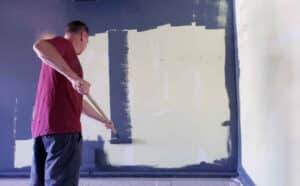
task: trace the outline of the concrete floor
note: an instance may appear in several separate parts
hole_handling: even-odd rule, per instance
[[[153,178],[139,178],[141,179],[133,178],[82,178],[80,181],[80,186],[241,186],[240,182],[235,179],[221,179],[196,178],[186,178],[182,179],[176,178],[163,178],[159,179]],[[0,186],[29,186],[29,179],[19,178],[21,179],[0,179]]]

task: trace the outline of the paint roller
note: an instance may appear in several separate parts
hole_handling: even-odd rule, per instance
[[[88,94],[86,96],[89,101],[100,114],[107,120],[109,120],[105,113],[104,113],[100,107],[96,102],[91,96],[92,95]],[[115,127],[113,123],[112,124],[112,133],[118,138],[120,138],[120,136],[119,136]]]

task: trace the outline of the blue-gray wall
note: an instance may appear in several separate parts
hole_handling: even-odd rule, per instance
[[[230,120],[225,122],[222,126],[229,127],[230,133],[228,140],[228,149],[231,158],[224,160],[216,160],[214,164],[189,165],[182,171],[205,172],[209,175],[227,176],[236,174],[239,162],[238,133],[238,120],[236,78],[236,72],[232,10],[232,2],[223,0],[229,7],[226,17],[226,25],[219,24],[218,19],[220,15],[220,0],[153,0],[149,1],[133,0],[106,0],[79,2],[68,0],[28,1],[2,0],[0,4],[0,83],[2,85],[0,95],[1,99],[0,106],[0,122],[1,126],[0,135],[0,171],[14,170],[14,139],[31,139],[30,125],[40,66],[40,62],[35,56],[32,50],[32,44],[41,32],[46,31],[62,35],[64,24],[73,19],[79,19],[89,24],[92,34],[110,31],[121,31],[125,29],[135,29],[142,31],[153,29],[160,25],[169,24],[173,26],[190,25],[194,22],[198,25],[204,26],[208,29],[225,29],[226,33],[225,41],[226,45],[225,80],[228,95],[230,102]],[[112,113],[116,113],[113,119],[122,120],[116,123],[125,123],[123,128],[127,129],[131,119],[122,114],[122,109],[112,107]],[[111,33],[110,44],[121,45],[115,37],[116,33]],[[110,50],[110,61],[118,57],[118,51]],[[119,98],[122,93],[122,87],[117,87],[121,90],[111,95],[112,100],[115,96]],[[148,170],[142,167],[130,168],[135,171]],[[113,167],[113,169],[126,171],[127,167]],[[110,66],[111,69],[117,69],[122,63]],[[130,133],[123,134],[130,139]],[[126,91],[122,95],[126,100]],[[120,70],[120,78],[124,78]],[[120,53],[121,57],[127,56]],[[113,83],[118,80],[114,79]]]

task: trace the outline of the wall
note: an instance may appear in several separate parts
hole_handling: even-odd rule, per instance
[[[240,74],[241,129],[242,143],[242,159],[243,165],[246,171],[251,177],[255,184],[263,186],[295,186],[299,184],[297,180],[299,177],[299,139],[299,98],[300,83],[299,72],[300,68],[299,63],[300,17],[299,8],[299,2],[294,0],[290,1],[281,0],[263,1],[255,0],[253,1],[236,1],[237,19],[237,25],[239,42]]]
[[[237,25],[239,40],[241,99],[241,117],[243,165],[255,183],[262,186],[291,185],[297,185],[297,177],[299,173],[299,162],[298,158],[300,154],[297,142],[300,140],[298,136],[299,106],[298,96],[300,92],[299,85],[299,78],[297,73],[300,69],[298,61],[299,57],[298,48],[300,30],[299,25],[300,15],[298,10],[299,4],[296,0],[287,1],[283,0],[263,1],[255,0],[251,1],[237,1]],[[39,67],[33,55],[24,58],[18,56],[24,56],[32,52],[30,46],[37,36],[35,30],[46,30],[52,32],[58,32],[65,22],[66,9],[73,9],[63,6],[55,6],[56,0],[53,4],[45,3],[38,6],[30,5],[34,14],[28,15],[24,9],[26,5],[17,3],[13,1],[1,1],[1,23],[7,23],[0,29],[1,41],[1,65],[0,72],[1,76],[0,83],[8,86],[2,87],[0,112],[2,129],[13,129],[13,125],[20,121],[29,123],[32,111],[31,107],[34,97]],[[28,125],[21,125],[19,131],[26,131],[24,135],[11,132],[1,132],[1,139],[9,148],[0,148],[0,154],[12,153],[14,142],[5,139],[13,139],[15,134],[20,139],[27,139],[30,134]],[[14,161],[13,156],[1,156],[1,166],[11,167]],[[51,12],[46,10],[54,7],[57,11],[57,16],[53,17]],[[16,122],[14,116],[17,111],[19,114]],[[104,30],[108,27],[102,22]],[[40,19],[38,15],[43,15],[44,19]],[[32,26],[32,22],[39,26]],[[27,99],[15,99],[22,97]]]
[[[115,151],[114,165],[125,165],[122,170],[139,170],[150,169],[154,166],[172,168],[174,172],[183,167],[185,171],[205,172],[209,175],[214,174],[221,176],[236,175],[238,154],[237,137],[237,107],[232,20],[231,1],[223,0],[205,1],[183,0],[172,0],[166,1],[154,0],[141,3],[137,0],[115,1],[110,0],[81,2],[53,0],[38,3],[34,1],[21,2],[15,1],[1,1],[0,18],[3,28],[0,32],[3,37],[1,47],[1,83],[7,85],[0,95],[5,99],[1,103],[0,121],[4,130],[0,130],[1,153],[6,155],[0,159],[0,171],[15,171],[15,168],[23,168],[19,171],[29,170],[31,154],[24,154],[31,151],[30,138],[30,125],[40,63],[32,51],[32,43],[44,33],[62,34],[64,24],[69,20],[80,19],[90,25],[92,38],[97,40],[102,46],[92,45],[93,50],[85,60],[95,59],[101,64],[89,71],[92,79],[100,72],[102,95],[93,92],[105,107],[106,111],[110,110],[111,116],[121,136],[128,140],[142,130],[138,138],[132,140],[138,147],[141,156],[148,155],[153,151],[162,152],[155,157],[140,158],[139,167],[135,167],[134,150],[131,146],[124,151],[125,162],[120,161],[118,150],[122,147],[115,146],[109,150]],[[89,173],[103,163],[112,170],[119,167],[111,167],[106,160],[103,139],[111,134],[105,131],[107,136],[97,136],[84,141],[84,169]],[[151,151],[145,154],[145,139],[160,144]],[[148,84],[156,81],[159,86],[145,89],[141,86],[146,75]],[[149,55],[147,61],[151,57],[152,66],[141,65],[142,54]],[[99,132],[99,128],[88,127],[89,130]],[[148,108],[143,106],[143,100],[147,101]],[[153,95],[149,94],[151,89],[156,91]],[[28,157],[27,165],[23,160]],[[156,127],[160,129],[159,133],[155,131]],[[146,118],[148,123],[141,121]],[[144,135],[150,131],[151,135]],[[171,159],[172,155],[178,159]],[[146,39],[142,44],[141,39]],[[88,122],[91,127],[93,122]],[[153,71],[147,70],[153,67]],[[128,103],[128,99],[134,101]],[[128,111],[136,111],[132,114]],[[156,173],[161,176],[162,172]],[[191,173],[180,172],[190,175]]]

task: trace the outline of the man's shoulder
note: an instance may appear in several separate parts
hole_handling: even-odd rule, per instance
[[[65,54],[65,53],[70,51],[71,49],[72,51],[72,46],[71,42],[63,37],[59,36],[56,36],[52,38],[47,40],[49,42],[56,47],[61,54]]]
[[[69,44],[69,41],[63,37],[59,36],[56,36],[54,37],[46,40],[49,42],[56,45],[65,45]]]

